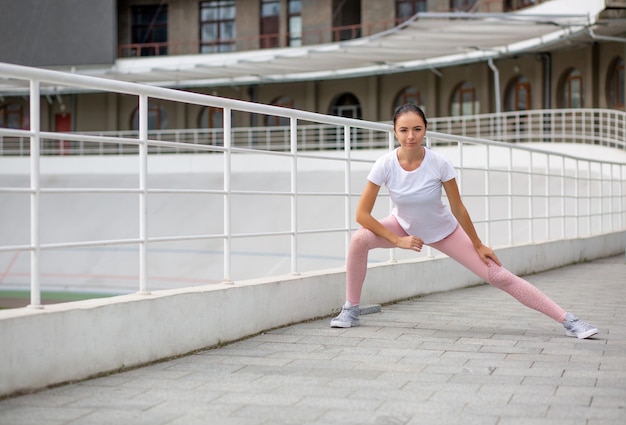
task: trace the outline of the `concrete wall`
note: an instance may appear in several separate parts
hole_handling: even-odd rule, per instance
[[[1,2],[2,12],[0,16],[0,61],[30,66],[70,66],[114,63],[117,56],[116,11],[116,0],[58,0],[52,1],[30,0],[6,1]]]
[[[20,309],[0,311],[0,332],[3,342],[0,352],[0,397],[136,366],[247,337],[269,329],[333,314],[344,300],[345,274],[343,268],[319,272],[246,281],[234,285],[222,284],[192,288],[158,291],[148,295],[137,294],[46,306],[42,309]],[[362,304],[391,302],[414,296],[455,289],[480,283],[478,279],[448,258],[399,261],[370,267],[362,299]],[[624,252],[626,231],[584,239],[566,240],[498,250],[499,257],[510,270],[521,275],[542,271],[573,263],[615,255]]]

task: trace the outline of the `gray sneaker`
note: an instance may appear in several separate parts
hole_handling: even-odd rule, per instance
[[[598,329],[594,326],[579,319],[570,313],[567,313],[565,321],[563,323],[564,328],[565,326],[567,336],[576,337],[580,339],[588,338],[598,333]]]
[[[330,325],[331,328],[348,328],[353,327],[360,326],[360,319],[359,321],[360,310],[358,305],[348,307],[344,305],[339,315],[331,320]]]

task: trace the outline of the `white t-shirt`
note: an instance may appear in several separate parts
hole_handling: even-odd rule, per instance
[[[407,171],[402,168],[398,159],[397,148],[377,159],[368,176],[368,180],[379,186],[386,185],[394,206],[391,212],[408,234],[419,237],[427,244],[439,241],[451,234],[456,228],[458,223],[448,207],[442,203],[442,183],[455,178],[457,174],[451,162],[442,155],[429,149],[425,149],[425,156],[421,164],[416,170]]]

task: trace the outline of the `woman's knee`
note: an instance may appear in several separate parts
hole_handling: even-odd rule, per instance
[[[511,285],[515,280],[516,276],[507,269],[503,267],[497,266],[494,262],[488,269],[488,282],[493,286],[498,288],[503,289]]]
[[[351,245],[356,245],[361,246],[368,247],[371,240],[377,236],[371,231],[364,228],[360,228],[354,232],[351,238]]]

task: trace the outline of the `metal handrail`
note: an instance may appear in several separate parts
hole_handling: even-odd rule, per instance
[[[307,235],[343,234],[345,255],[352,230],[356,227],[353,217],[353,205],[359,194],[353,181],[357,165],[370,164],[375,159],[365,154],[370,151],[355,149],[359,131],[374,132],[386,149],[394,148],[394,136],[391,124],[364,121],[148,86],[5,64],[0,64],[0,77],[24,80],[30,85],[30,130],[0,129],[0,137],[28,137],[28,157],[0,157],[1,162],[21,161],[28,164],[29,187],[9,186],[0,188],[0,194],[29,196],[29,243],[13,243],[4,239],[0,243],[0,253],[30,252],[30,307],[41,308],[42,251],[118,245],[136,245],[139,251],[138,268],[138,294],[148,294],[148,248],[162,242],[222,240],[223,281],[233,283],[231,260],[234,240],[270,237],[289,237],[290,274],[300,274],[300,241]],[[584,159],[522,145],[429,131],[428,144],[450,156],[459,171],[459,181],[464,198],[474,211],[473,218],[485,241],[496,246],[527,244],[549,239],[564,239],[620,231],[626,229],[626,162]],[[139,108],[139,132],[135,135],[89,135],[40,131],[40,88],[42,83],[68,85],[137,96]],[[40,204],[42,195],[119,193],[137,196],[139,209],[135,235],[127,237],[94,238],[82,241],[45,241],[40,240],[42,210]],[[131,146],[136,149],[132,157],[138,161],[138,184],[131,188],[42,188],[42,166],[47,160],[40,148],[45,139],[80,141],[108,146]],[[219,146],[194,144],[155,139],[147,129],[149,98],[223,108],[223,143]],[[222,204],[222,231],[200,232],[183,235],[155,235],[148,226],[147,196],[165,193],[220,197]],[[221,159],[222,189],[176,189],[155,187],[148,183],[148,158],[153,157],[157,148],[196,152],[202,155]],[[233,139],[238,130],[232,126],[232,111],[288,117],[288,149],[271,150],[236,146]],[[278,197],[289,199],[289,228],[274,229],[270,226],[253,231],[233,229],[233,200],[235,196]],[[283,158],[290,163],[283,171],[289,175],[289,189],[275,190],[236,189],[233,185],[233,161],[245,155]],[[343,225],[321,224],[306,229],[300,222],[306,212],[299,204],[303,198],[319,196],[343,198]],[[344,178],[342,190],[339,183],[331,190],[303,190],[299,175],[302,161],[323,161],[326,167],[340,165]],[[300,122],[315,123],[322,126],[332,126],[338,136],[334,150],[306,150],[299,139],[304,126]],[[514,155],[526,155],[530,158],[523,170],[513,160]],[[484,183],[483,191],[468,183],[478,174]],[[623,129],[603,132],[602,138],[611,139]],[[503,213],[494,214],[494,206],[504,206]],[[391,249],[390,259],[395,259],[396,253]],[[533,184],[537,177],[545,182]],[[491,178],[501,173],[502,179]],[[505,188],[499,180],[506,180]],[[117,155],[103,158],[121,158]],[[525,190],[516,190],[520,184]]]

